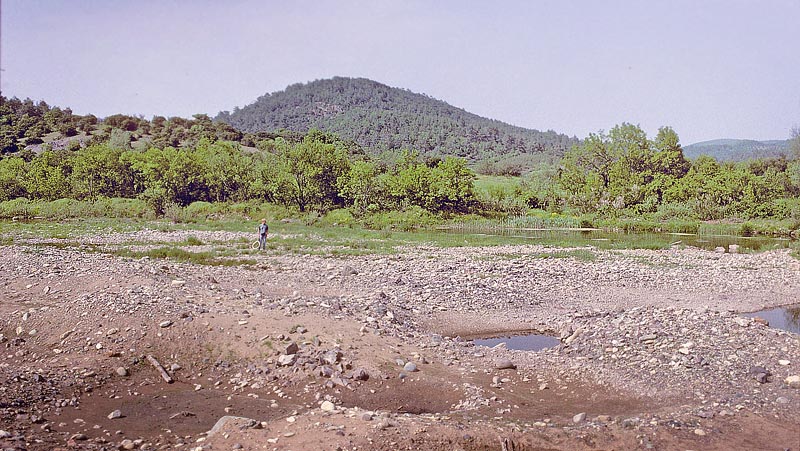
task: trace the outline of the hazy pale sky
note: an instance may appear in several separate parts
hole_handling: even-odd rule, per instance
[[[685,144],[718,138],[787,139],[792,126],[800,125],[800,0],[458,1],[168,1],[71,1],[1,0],[0,85],[5,96],[28,97],[71,109],[77,113],[104,116],[116,113],[175,116],[217,112],[252,103],[258,96],[283,89],[290,84],[337,76],[364,77],[431,96],[480,115],[531,128],[556,131],[581,137],[624,121],[641,125],[653,137],[660,125],[671,125]]]

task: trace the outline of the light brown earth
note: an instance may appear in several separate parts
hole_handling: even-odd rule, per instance
[[[587,251],[597,259],[539,258],[551,249],[535,246],[445,249],[412,247],[390,256],[331,257],[259,254],[255,266],[213,267],[159,260],[133,260],[51,243],[18,240],[0,248],[0,425],[0,449],[98,449],[329,450],[800,450],[800,391],[784,381],[800,372],[800,337],[739,318],[734,313],[799,302],[800,264],[784,250],[731,256],[687,248],[658,251]],[[568,336],[579,328],[573,342],[535,353],[478,347],[455,337],[527,329]],[[324,351],[340,351],[333,378],[320,375]],[[144,232],[136,241],[184,241],[182,233]],[[277,360],[292,341],[300,346],[295,364],[280,367]],[[155,357],[176,381],[167,384],[144,357]],[[751,366],[765,366],[773,375],[762,385],[750,374]],[[97,239],[104,250],[123,245],[126,238],[115,235]],[[202,241],[234,242],[229,234],[206,232]],[[212,434],[206,433],[225,415],[246,418],[230,420]],[[396,360],[415,363],[419,371],[406,372]],[[517,369],[496,369],[502,359],[512,360]],[[370,375],[364,382],[352,376],[358,368]],[[652,341],[641,340],[653,331],[658,337]],[[107,418],[119,408],[122,418]]]

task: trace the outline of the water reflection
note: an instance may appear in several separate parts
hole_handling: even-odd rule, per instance
[[[776,328],[800,334],[800,304],[765,310],[744,314],[747,317],[757,317],[762,318],[768,321],[770,326]]]
[[[505,343],[508,349],[530,351],[537,351],[557,346],[559,344],[559,340],[552,336],[537,334],[530,334],[526,335],[521,335],[488,338],[474,339],[473,343],[478,346],[493,347],[501,343]]]
[[[740,250],[758,251],[791,247],[793,240],[781,238],[761,237],[743,237],[723,235],[705,235],[670,233],[622,233],[591,229],[576,230],[562,229],[558,230],[550,229],[545,230],[535,229],[489,229],[472,228],[468,229],[443,229],[445,233],[468,235],[493,236],[532,240],[537,244],[581,246],[590,245],[602,248],[641,248],[656,249],[667,248],[674,244],[678,244],[696,247],[708,250],[713,250],[718,247],[724,247],[727,251],[730,245],[738,245]]]

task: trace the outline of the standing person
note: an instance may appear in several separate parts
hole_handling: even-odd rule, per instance
[[[266,223],[266,219],[262,219],[261,223],[258,227],[259,237],[259,250],[266,250],[266,241],[269,229]]]

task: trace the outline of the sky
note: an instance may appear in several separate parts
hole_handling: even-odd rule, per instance
[[[499,1],[442,0],[240,1],[0,0],[0,88],[5,96],[27,97],[101,117],[116,113],[189,117],[196,113],[216,113],[250,104],[263,94],[282,90],[291,84],[339,76],[360,77],[425,94],[477,114],[527,128],[556,131],[581,138],[623,122],[638,124],[652,137],[662,125],[674,127],[684,145],[717,138],[787,139],[800,119],[800,0],[557,0]]]

